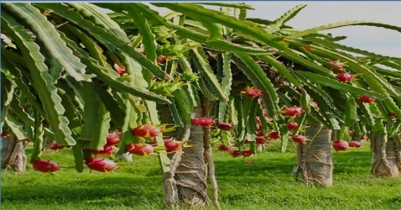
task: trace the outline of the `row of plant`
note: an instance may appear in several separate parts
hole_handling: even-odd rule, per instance
[[[82,173],[85,167],[103,172],[118,168],[113,160],[98,155],[114,156],[128,152],[137,155],[157,154],[164,173],[179,192],[191,189],[195,193],[180,193],[199,197],[200,203],[207,203],[207,194],[200,191],[198,186],[204,186],[206,175],[204,159],[208,162],[210,171],[214,171],[209,146],[212,141],[219,141],[219,149],[229,150],[233,156],[249,156],[257,154],[257,144],[262,144],[274,139],[281,141],[281,151],[285,153],[288,142],[296,142],[298,146],[322,143],[324,139],[315,139],[316,134],[307,134],[308,129],[319,125],[336,133],[332,143],[335,150],[343,150],[350,146],[359,147],[358,140],[367,137],[371,140],[376,158],[373,168],[381,164],[386,152],[381,145],[396,144],[395,151],[399,151],[401,143],[398,137],[401,113],[400,74],[400,58],[385,56],[339,44],[345,37],[336,37],[320,32],[328,29],[357,25],[368,25],[401,32],[401,27],[363,21],[341,22],[299,31],[285,24],[307,5],[299,5],[273,21],[246,17],[251,6],[238,3],[151,3],[152,6],[168,8],[171,12],[163,16],[145,4],[139,3],[2,3],[2,128],[12,134],[9,138],[16,146],[28,138],[35,148],[29,161],[37,171],[52,172],[59,169],[56,163],[41,158],[44,140],[48,138],[55,141],[54,147],[71,147],[75,160],[75,169]],[[200,176],[199,183],[188,184],[189,176]],[[201,5],[218,6],[220,10],[206,8]],[[106,14],[99,7],[113,11]],[[180,197],[187,203],[192,199]],[[196,171],[189,164],[197,164]],[[170,200],[168,205],[176,203]]]

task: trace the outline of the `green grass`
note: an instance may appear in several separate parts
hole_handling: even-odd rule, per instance
[[[217,179],[220,191],[220,202],[224,210],[264,210],[297,209],[303,210],[320,209],[356,210],[363,209],[399,209],[401,205],[400,180],[377,178],[369,177],[370,155],[368,144],[358,149],[352,149],[334,154],[334,187],[328,188],[309,188],[295,182],[291,174],[292,169],[296,161],[292,147],[288,153],[283,154],[276,151],[277,144],[267,151],[246,159],[240,158],[233,158],[226,153],[220,152],[214,152]],[[162,192],[161,173],[156,156],[144,157],[134,157],[133,163],[119,162],[120,167],[115,173],[85,172],[80,174],[74,171],[71,150],[67,149],[56,152],[45,153],[42,158],[56,160],[63,168],[54,176],[33,171],[29,163],[27,171],[24,175],[15,175],[9,171],[2,171],[2,177],[1,206],[3,210],[62,210],[66,209],[77,210],[99,210],[108,209],[123,210],[127,209],[144,210],[152,210],[165,209],[162,200]],[[253,160],[253,164],[244,164],[249,160]],[[32,150],[28,149],[28,155]]]

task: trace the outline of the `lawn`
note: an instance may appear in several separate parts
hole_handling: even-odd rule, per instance
[[[295,162],[294,148],[290,148],[289,152],[282,154],[277,151],[278,142],[265,152],[249,158],[233,158],[226,152],[215,152],[216,175],[220,190],[220,202],[224,210],[264,210],[297,209],[303,210],[318,209],[358,210],[363,209],[399,209],[401,205],[400,181],[388,178],[374,178],[369,175],[370,161],[369,145],[334,154],[334,187],[325,189],[321,188],[308,188],[299,183],[294,182],[291,172]],[[42,157],[46,159],[50,158],[59,163],[62,168],[55,176],[34,171],[29,164],[26,173],[22,175],[15,175],[7,170],[2,172],[1,206],[3,210],[10,210],[14,209],[23,210],[100,210],[107,209],[123,210],[127,209],[144,210],[154,210],[165,209],[162,200],[162,192],[161,173],[156,156],[142,157],[134,156],[134,163],[119,162],[120,168],[114,173],[101,173],[95,171],[91,173],[87,170],[80,174],[74,171],[73,161],[70,148],[56,152],[46,152]],[[29,156],[31,151],[29,147],[27,151]],[[254,161],[246,165],[245,161]]]

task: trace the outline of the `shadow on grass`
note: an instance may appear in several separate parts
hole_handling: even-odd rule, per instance
[[[86,179],[81,181],[71,181],[70,183],[75,186],[91,186],[95,187],[102,186],[106,186],[118,188],[123,189],[127,188],[132,189],[139,186],[141,190],[143,187],[144,189],[149,187],[147,186],[158,184],[162,184],[161,176],[151,177],[142,178],[134,177],[129,177],[125,175],[126,176],[119,177],[115,177],[99,178],[90,180]]]
[[[291,175],[292,170],[295,164],[296,164],[295,159],[292,161],[288,159],[281,159],[271,158],[267,159],[237,158],[232,160],[219,161],[215,161],[216,176],[268,176],[276,174],[287,174]]]
[[[387,200],[386,203],[389,209],[399,209],[401,204],[401,196],[399,196],[401,195],[397,196],[393,198]]]
[[[357,161],[356,163],[360,164],[358,163],[364,164],[362,163],[367,162],[369,163],[371,156],[372,153],[369,151],[351,151],[347,152],[333,152],[333,156],[334,160],[344,162],[351,162],[350,164],[353,162]]]
[[[103,206],[118,205],[130,206],[135,203],[141,203],[145,202],[150,203],[162,203],[161,201],[162,195],[161,178],[157,177],[142,178],[118,177],[110,177],[105,178],[77,181],[71,181],[64,183],[64,186],[60,186],[59,183],[48,183],[40,185],[8,186],[2,187],[2,194],[1,201],[9,203],[26,203],[33,202],[36,204],[43,205],[55,203],[80,203],[80,202]]]
[[[236,176],[240,175],[255,176],[261,175],[288,174],[290,177],[293,169],[296,164],[296,156],[290,157],[273,158],[269,157],[253,158],[237,158],[230,160],[220,160],[214,161],[216,169],[216,176]],[[335,169],[334,174],[346,173],[350,173],[364,171],[369,171],[370,165],[371,151],[353,151],[343,152],[333,152],[333,162]],[[252,164],[247,164],[248,160]]]
[[[334,152],[333,154],[334,174],[347,173],[349,174],[356,173],[363,171],[369,171],[371,164],[371,152],[369,151],[350,151],[346,152]]]

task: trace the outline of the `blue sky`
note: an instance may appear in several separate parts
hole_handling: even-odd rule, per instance
[[[354,2],[350,1],[319,1],[321,2],[301,1],[283,2],[277,1],[273,2],[264,1],[246,2],[256,9],[248,12],[248,17],[252,17],[273,20],[279,17],[290,9],[301,3],[308,5],[297,16],[287,23],[289,25],[297,29],[306,29],[314,27],[342,21],[360,20],[384,23],[401,27],[401,1],[384,2],[382,1],[359,1]],[[401,57],[401,33],[396,31],[369,26],[350,26],[324,31],[324,33],[331,33],[335,35],[347,36],[347,39],[340,42],[349,46],[371,51],[385,55]],[[162,9],[157,10],[163,14],[168,10]]]

